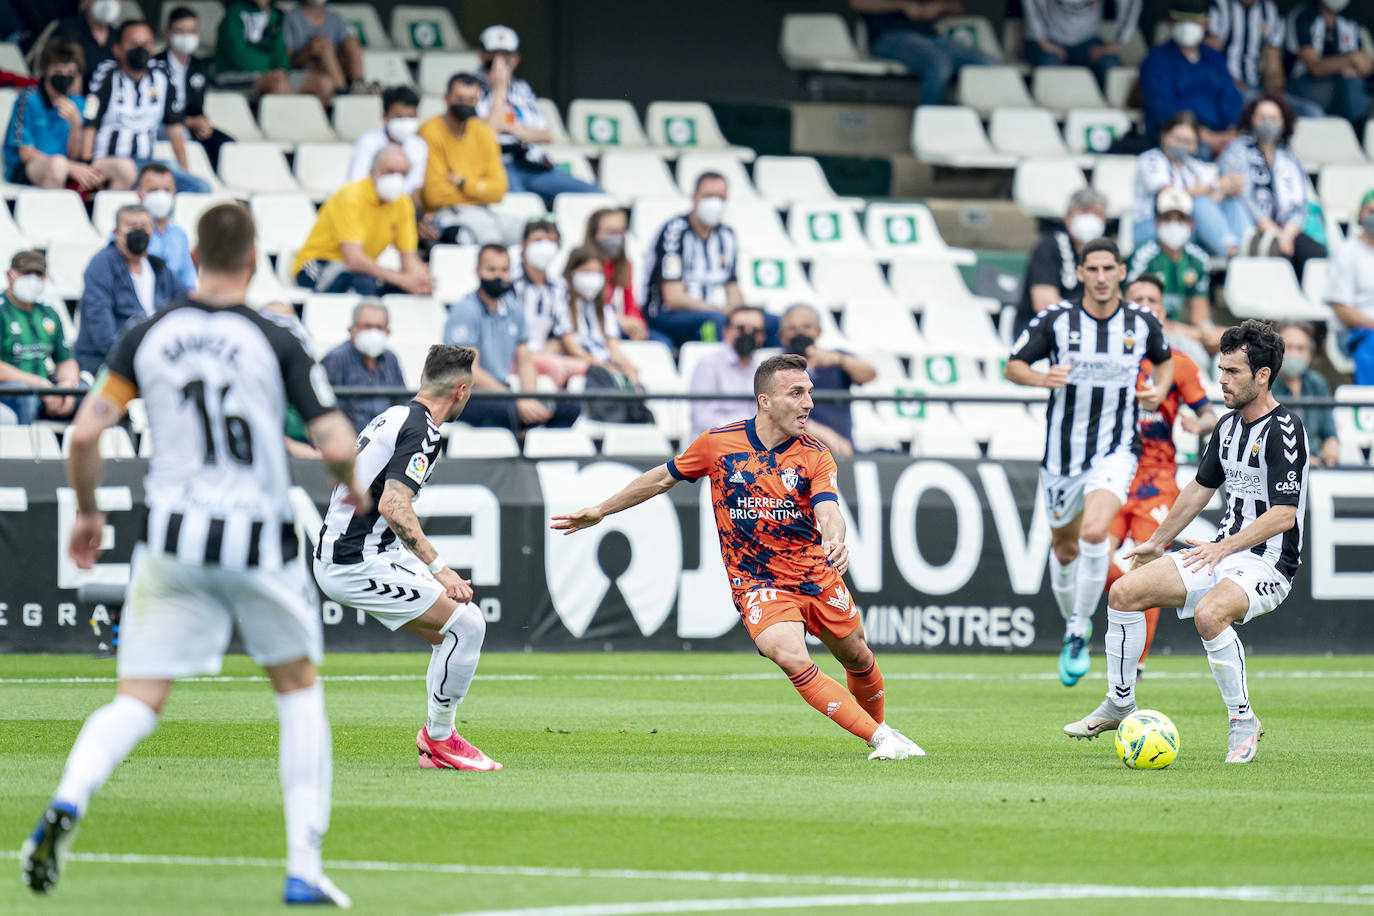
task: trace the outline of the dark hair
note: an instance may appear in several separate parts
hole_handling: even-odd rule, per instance
[[[182,20],[189,19],[198,20],[198,15],[192,8],[185,6],[177,6],[171,10],[167,18],[166,24],[166,28],[170,28]]]
[[[1110,253],[1118,264],[1122,261],[1118,246],[1111,238],[1101,237],[1084,245],[1081,256],[1080,263],[1085,263],[1089,255],[1100,251]]]
[[[169,176],[173,174],[170,168],[161,162],[157,161],[150,161],[142,165],[138,171],[134,187],[137,188],[146,174],[163,175]]]
[[[756,370],[754,377],[754,392],[756,397],[760,394],[767,393],[771,385],[773,377],[777,372],[787,370],[807,370],[807,362],[804,356],[795,354],[783,354],[770,357],[762,362]]]
[[[1144,273],[1133,279],[1128,282],[1127,287],[1134,284],[1143,282],[1155,286],[1163,297],[1166,288],[1163,279],[1155,273]]]
[[[84,51],[80,44],[55,36],[45,44],[39,58],[37,69],[40,74],[45,74],[51,66],[74,63],[79,73],[84,71],[85,64]]]
[[[1243,349],[1253,375],[1261,368],[1268,368],[1271,373],[1268,384],[1272,389],[1273,380],[1283,361],[1285,346],[1283,339],[1271,323],[1254,319],[1247,319],[1239,325],[1229,328],[1223,333],[1220,343],[1220,353],[1227,354]]]
[[[628,230],[628,215],[624,207],[607,207],[595,210],[588,217],[583,244],[588,245],[596,245],[596,236],[602,220],[612,214],[618,213],[625,216]],[[631,281],[631,271],[627,253],[623,245],[621,252],[614,257],[602,256],[614,265],[611,281],[618,288],[629,288]]]
[[[480,78],[470,73],[464,72],[460,72],[450,77],[446,87],[446,95],[452,92],[456,85],[472,86],[481,89],[483,84]]]
[[[419,107],[420,99],[416,92],[407,85],[395,85],[386,88],[381,94],[382,108],[384,113],[394,105],[399,104],[414,107]]]
[[[703,183],[709,180],[719,180],[726,183],[728,188],[728,182],[724,175],[717,171],[709,170],[701,173],[697,176],[694,186],[694,192],[699,192]]]
[[[1199,128],[1199,122],[1195,114],[1191,110],[1183,109],[1170,116],[1163,124],[1160,130],[1161,142],[1164,135],[1177,127],[1185,125],[1191,127],[1196,134]]]
[[[478,253],[477,260],[479,267],[483,256],[490,251],[495,252],[509,259],[509,251],[504,245],[493,243],[488,243],[481,246]]]
[[[556,223],[549,219],[537,218],[531,220],[525,224],[522,235],[522,242],[527,241],[534,233],[542,231],[552,233],[555,238],[561,240],[561,235],[558,227]]]
[[[456,375],[470,375],[478,352],[471,347],[441,344],[434,344],[429,348],[421,375],[421,388],[447,384]]]
[[[583,244],[571,252],[564,270],[564,278],[568,291],[573,331],[579,331],[579,309],[575,298],[576,294],[573,288],[572,279],[575,271],[592,260],[605,263],[603,256],[597,247]],[[604,335],[605,331],[604,320],[602,313],[606,297],[606,290],[604,285],[592,313],[592,319]]]
[[[116,31],[116,42],[122,45],[124,42],[128,31],[133,28],[140,27],[148,28],[151,34],[153,31],[152,26],[144,20],[140,19],[125,20],[126,21],[119,25]]]
[[[209,208],[202,214],[197,224],[198,242],[198,260],[200,268],[208,273],[235,274],[252,265],[256,232],[252,215],[246,206],[236,203],[222,203]]]
[[[1245,134],[1253,134],[1253,120],[1257,107],[1264,102],[1271,102],[1279,108],[1284,122],[1283,130],[1278,145],[1287,145],[1291,139],[1295,129],[1297,117],[1296,110],[1283,94],[1266,93],[1251,100],[1243,109],[1237,124],[1238,131]]]

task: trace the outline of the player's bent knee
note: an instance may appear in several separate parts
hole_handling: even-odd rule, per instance
[[[1101,543],[1107,541],[1110,531],[1110,522],[1104,524],[1100,524],[1095,522],[1085,522],[1080,533],[1080,539],[1085,542],[1092,544]]]
[[[462,642],[480,647],[484,640],[486,625],[485,619],[480,609],[475,604],[469,603],[458,607],[443,630],[446,633],[452,632]]]
[[[1128,573],[1115,581],[1110,588],[1108,598],[1108,604],[1110,608],[1122,611],[1139,611],[1154,605],[1140,603],[1144,600],[1143,590],[1139,586],[1139,579]]]
[[[1066,565],[1073,562],[1078,558],[1079,552],[1078,544],[1076,540],[1065,540],[1065,541],[1054,543],[1053,548],[1054,555],[1061,565]]]

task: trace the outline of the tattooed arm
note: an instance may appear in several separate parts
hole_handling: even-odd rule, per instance
[[[389,478],[378,501],[378,511],[387,521],[390,528],[412,553],[427,565],[432,565],[438,558],[438,553],[422,531],[412,503],[413,492],[407,485]],[[461,578],[445,565],[434,573],[436,579],[444,586],[449,597],[461,603],[471,601],[473,596],[470,582]]]

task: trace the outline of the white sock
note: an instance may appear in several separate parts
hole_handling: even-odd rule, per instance
[[[1091,543],[1080,541],[1072,616],[1069,621],[1068,632],[1070,636],[1085,636],[1098,603],[1102,601],[1111,559],[1110,543],[1106,541]]]
[[[156,726],[159,716],[142,701],[126,695],[117,695],[113,701],[92,713],[83,726],[72,748],[53,800],[74,805],[79,815],[83,814],[93,793],[101,787],[113,771]]]
[[[1108,680],[1107,699],[1121,707],[1135,706],[1135,688],[1137,663],[1144,648],[1146,636],[1146,622],[1143,614],[1138,612],[1125,612],[1114,609],[1109,606],[1107,610],[1107,630],[1104,637]]]
[[[1051,549],[1049,560],[1051,588],[1063,618],[1067,622],[1072,616],[1075,599],[1078,558],[1067,564],[1062,564]]]
[[[321,846],[329,824],[332,775],[331,733],[324,706],[322,686],[317,681],[312,687],[276,695],[280,726],[279,765],[283,791],[287,839],[287,873],[313,884],[322,878]]]
[[[457,707],[464,699],[475,674],[485,633],[485,619],[476,605],[470,603],[458,607],[440,632],[444,634],[444,640],[433,648],[427,674],[428,710],[426,732],[433,741],[442,741],[448,738],[453,730]]]
[[[1244,648],[1234,629],[1229,626],[1216,637],[1210,640],[1201,640],[1207,652],[1209,663],[1231,718],[1236,719],[1249,718],[1253,716],[1249,701]]]

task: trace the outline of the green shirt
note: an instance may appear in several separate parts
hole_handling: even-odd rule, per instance
[[[218,28],[215,61],[219,74],[242,72],[257,73],[289,68],[290,63],[284,35],[284,13],[273,5],[264,11],[253,2],[238,2],[230,5],[226,10]]]
[[[18,308],[6,292],[0,298],[0,360],[28,373],[52,381],[53,373],[49,366],[49,359],[53,365],[73,358],[73,354],[65,341],[62,322],[54,309],[45,303],[36,303],[28,310]]]
[[[1156,240],[1150,240],[1141,244],[1130,257],[1127,282],[1132,283],[1142,274],[1151,273],[1160,277],[1165,285],[1163,303],[1168,319],[1191,322],[1191,315],[1186,309],[1186,302],[1193,297],[1210,298],[1210,258],[1203,250],[1190,242],[1184,245],[1180,259],[1176,262],[1163,252]]]

